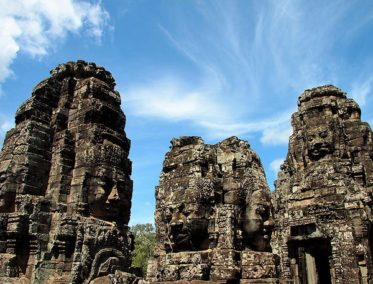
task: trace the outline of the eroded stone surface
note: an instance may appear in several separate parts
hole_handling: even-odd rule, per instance
[[[125,117],[120,108],[120,94],[114,90],[115,83],[110,73],[92,63],[78,61],[60,65],[51,72],[52,76],[38,84],[34,89],[31,97],[16,112],[16,127],[8,132],[0,156],[0,269],[0,282],[16,280],[37,283],[88,283],[96,278],[120,271],[127,271],[130,264],[130,250],[133,243],[127,226],[130,215],[132,189],[131,172],[131,163],[128,157],[130,142],[124,133]]]
[[[372,203],[373,168],[373,149],[372,132],[368,124],[360,121],[360,107],[352,100],[347,98],[345,93],[333,86],[324,86],[307,90],[299,97],[298,110],[292,117],[293,133],[290,138],[288,154],[279,174],[273,198],[276,225],[272,241],[273,251],[281,256],[281,276],[285,279],[291,279],[297,283],[339,283],[367,283],[372,280],[372,219],[371,209]]]
[[[224,283],[241,279],[265,279],[277,277],[276,259],[270,251],[269,244],[272,226],[272,217],[270,199],[270,194],[260,160],[247,143],[235,137],[229,138],[215,145],[206,145],[200,137],[182,137],[171,141],[172,146],[164,161],[159,185],[156,189],[156,240],[155,259],[151,261],[148,271],[148,278],[151,282],[194,281],[211,281],[215,283]],[[252,262],[243,261],[252,257]]]

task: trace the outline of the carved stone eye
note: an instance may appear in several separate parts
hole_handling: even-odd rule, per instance
[[[178,212],[183,212],[185,208],[185,206],[186,205],[182,204],[178,207]]]
[[[6,175],[4,174],[2,175],[0,175],[0,183],[1,183],[5,182],[6,178]]]
[[[328,132],[327,131],[323,131],[319,133],[319,136],[322,138],[326,138],[328,136]]]
[[[170,221],[172,217],[173,211],[173,209],[171,208],[166,208],[164,212],[164,217],[166,221]]]
[[[256,208],[256,213],[262,215],[266,210],[264,206],[258,206],[257,210]]]
[[[98,196],[102,196],[106,194],[106,192],[104,188],[100,185],[100,187],[99,185],[96,189],[96,195]]]

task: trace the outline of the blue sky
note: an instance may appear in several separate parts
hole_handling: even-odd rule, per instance
[[[80,59],[95,62],[112,72],[122,97],[122,107],[127,116],[126,132],[132,143],[130,157],[133,162],[134,191],[131,224],[152,222],[155,204],[154,189],[158,182],[164,155],[169,149],[170,139],[183,135],[201,135],[207,143],[215,143],[233,135],[248,141],[260,156],[266,172],[268,183],[272,187],[279,166],[286,155],[288,138],[291,132],[290,116],[296,109],[298,96],[307,88],[325,84],[334,84],[345,91],[361,105],[364,121],[373,122],[373,0],[323,1],[282,1],[278,0],[252,1],[224,1],[138,0],[134,1],[20,0],[0,0],[0,127],[1,144],[5,134],[14,124],[14,115],[18,106],[31,95],[32,88],[40,81],[49,76],[49,71],[60,63]]]

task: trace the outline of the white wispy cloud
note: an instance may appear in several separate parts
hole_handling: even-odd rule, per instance
[[[279,171],[281,166],[284,162],[284,159],[283,158],[279,158],[274,160],[270,163],[270,168],[276,176]]]
[[[5,132],[7,131],[14,126],[14,122],[13,124],[10,120],[3,118],[0,117],[0,130],[1,132]]]
[[[209,130],[209,136],[216,138],[223,138],[232,135],[240,135],[256,133],[261,133],[260,142],[265,145],[286,145],[288,142],[288,138],[291,134],[290,121],[290,117],[293,110],[288,110],[283,112],[264,118],[253,120],[249,122],[233,123],[225,122],[221,123],[209,122],[199,122],[201,125]]]
[[[33,57],[38,57],[47,55],[50,50],[55,49],[59,41],[64,39],[68,33],[77,33],[83,30],[87,34],[92,37],[97,41],[100,41],[104,27],[108,24],[109,15],[99,2],[93,3],[91,1],[67,0],[52,1],[48,0],[11,0],[13,1],[0,0],[0,47],[1,51],[0,56],[0,83],[3,82],[12,74],[11,65],[19,53],[23,52]]]
[[[277,146],[286,144],[291,133],[290,116],[296,106],[296,98],[304,89],[330,83],[338,85],[341,77],[340,70],[344,69],[343,62],[335,60],[335,49],[347,38],[341,24],[356,32],[372,19],[371,15],[359,14],[365,24],[356,23],[350,19],[353,3],[330,2],[320,7],[320,2],[294,1],[278,1],[252,2],[244,5],[239,1],[198,1],[194,7],[195,17],[192,22],[176,4],[172,12],[172,25],[166,25],[167,21],[159,23],[159,29],[171,46],[195,67],[194,77],[200,78],[198,82],[190,82],[177,76],[177,72],[171,76],[171,83],[165,84],[164,73],[153,80],[135,84],[123,94],[130,97],[129,110],[139,116],[179,121],[187,120],[204,129],[210,137],[220,137],[253,133],[259,133],[261,144]],[[357,84],[360,100],[364,100],[371,87],[372,81],[367,80],[364,84]]]
[[[372,92],[373,84],[373,75],[372,73],[369,77],[364,80],[360,81],[357,81],[353,82],[352,87],[350,93],[352,97],[361,107],[365,106],[368,95]]]
[[[126,112],[132,115],[170,121],[187,121],[192,123],[196,126],[205,129],[206,135],[210,138],[223,138],[233,135],[240,135],[256,133],[261,133],[261,141],[263,144],[274,145],[287,144],[290,133],[290,117],[294,109],[290,109],[271,116],[264,119],[262,118],[246,122],[246,119],[240,117],[241,113],[236,111],[235,107],[228,105],[232,102],[215,99],[214,94],[210,93],[213,87],[209,87],[210,82],[199,89],[191,86],[177,77],[165,77],[148,83],[133,86],[129,89],[121,92],[125,98]]]
[[[193,120],[197,119],[203,121],[207,121],[219,119],[220,115],[224,115],[222,106],[218,103],[210,100],[210,94],[207,94],[203,89],[195,89],[184,84],[179,78],[168,77],[158,79],[145,85],[134,86],[123,92],[128,106],[128,111],[136,115],[177,121],[184,120]]]
[[[261,143],[265,144],[274,145],[274,146],[279,145],[285,145],[289,142],[289,137],[292,133],[292,129],[290,125],[290,121],[283,121],[282,123],[276,124],[263,130],[263,133],[260,139]],[[289,117],[290,119],[290,114]]]

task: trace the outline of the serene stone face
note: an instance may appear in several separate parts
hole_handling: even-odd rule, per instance
[[[124,195],[125,189],[123,183],[115,181],[116,182],[111,181],[108,179],[100,177],[96,177],[90,179],[88,186],[88,202],[90,213],[92,216],[106,220],[115,220],[119,218],[121,214],[121,208],[127,205],[126,198],[128,198]]]
[[[165,210],[165,218],[168,228],[168,234],[169,238],[172,242],[172,251],[176,252],[177,251],[191,250],[204,249],[208,247],[208,243],[206,243],[207,235],[209,211],[204,204],[192,203],[180,203],[180,204],[168,206]]]
[[[271,232],[273,227],[273,222],[270,211],[271,207],[270,199],[269,194],[259,190],[253,192],[251,196],[246,205],[245,213],[245,217],[243,221],[243,225],[244,237],[246,238],[245,243],[251,248],[255,250],[262,251],[266,251],[270,249],[270,244],[269,244]]]
[[[86,174],[83,191],[85,191],[90,215],[96,218],[110,221],[110,220],[126,224],[128,221],[128,210],[131,204],[132,183],[125,175],[121,166],[123,159],[123,151],[119,151],[117,146],[105,147],[102,145],[99,147],[96,146],[92,148],[97,150],[92,152],[86,162],[87,167],[85,168]],[[96,165],[97,166],[91,167],[89,165]],[[110,150],[107,152],[102,149]]]
[[[331,128],[324,124],[323,125],[306,128],[306,132],[305,136],[307,140],[306,141],[307,148],[308,152],[308,156],[309,156],[311,160],[318,160],[333,152],[334,146],[334,141],[333,136],[334,134]]]

